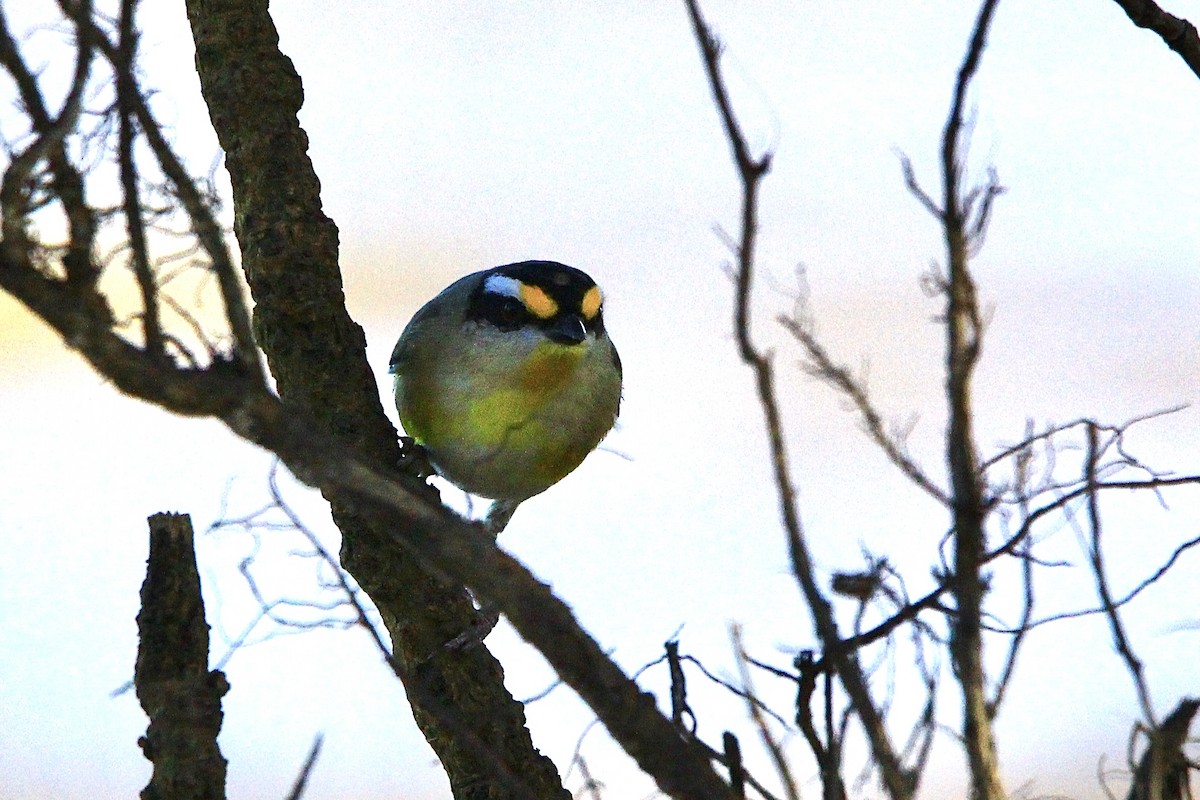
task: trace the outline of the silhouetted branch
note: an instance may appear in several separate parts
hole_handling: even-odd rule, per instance
[[[1035,604],[1035,596],[1033,582],[1033,563],[1031,539],[1025,538],[1014,553],[1020,560],[1023,591],[1021,617],[1015,633],[1009,643],[1005,661],[988,704],[989,714],[995,719],[1014,676],[1019,654],[1028,634]],[[1028,489],[1030,482],[1030,469],[1033,458],[1032,449],[1027,447],[1014,453],[1014,485],[1017,496],[1017,506],[1021,516],[1027,518],[1029,513],[1029,502]],[[1026,428],[1026,441],[1030,441],[1035,435],[1031,421]]]
[[[862,420],[868,435],[900,471],[925,492],[944,505],[949,505],[949,499],[944,491],[934,483],[905,451],[902,438],[886,431],[881,417],[868,398],[865,387],[855,379],[844,365],[836,364],[810,330],[796,318],[780,315],[777,320],[803,346],[812,362],[808,371],[837,389],[851,401]]]
[[[1098,454],[1097,430],[1093,425],[1086,428],[1088,448],[1085,466],[1085,475],[1087,494],[1087,518],[1090,536],[1089,558],[1096,587],[1106,617],[1109,623],[1114,645],[1125,662],[1135,686],[1145,723],[1151,730],[1158,727],[1143,669],[1143,664],[1134,652],[1111,594],[1103,559],[1102,530],[1096,475]],[[1156,793],[1151,796],[1156,798],[1160,796]]]
[[[760,703],[747,700],[747,708],[758,732],[760,740],[770,756],[778,776],[784,787],[786,797],[790,800],[800,800],[799,790],[787,759],[780,745],[771,733],[766,720],[760,709]],[[744,694],[748,698],[755,695],[749,673],[739,625],[734,624],[731,628],[731,637],[734,647],[734,653]]]
[[[1167,574],[1183,554],[1200,545],[1200,535],[1183,542],[1175,547],[1166,561],[1150,575],[1140,581],[1124,595],[1112,601],[1111,608],[1119,609],[1126,605]],[[1103,605],[1089,608],[1052,614],[1029,622],[1023,626],[1023,630],[1030,630],[1057,621],[1106,613],[1107,609]],[[992,628],[998,633],[1016,633],[1020,628]]]
[[[796,722],[816,760],[821,779],[823,800],[840,800],[845,797],[845,787],[841,772],[841,736],[832,723],[832,681],[829,671],[822,672],[811,651],[802,651],[794,662],[799,673],[796,702]],[[825,719],[826,739],[824,742],[817,730],[812,708],[812,700],[816,691],[818,675],[823,675],[825,679]]]
[[[1200,700],[1185,697],[1159,727],[1149,731],[1149,743],[1135,769],[1127,800],[1190,800],[1192,795],[1189,789],[1188,777],[1190,770],[1200,770],[1198,766],[1187,758],[1184,747],[1188,740],[1190,725],[1200,707]]]
[[[972,794],[976,800],[999,800],[1004,797],[986,693],[987,680],[983,660],[983,600],[985,589],[981,574],[986,548],[985,518],[987,510],[973,428],[972,381],[981,348],[982,325],[976,288],[968,262],[984,235],[994,196],[1001,191],[993,171],[984,187],[964,192],[966,120],[964,114],[967,93],[978,69],[998,0],[983,0],[968,47],[960,67],[942,137],[941,150],[942,201],[939,208],[919,186],[908,160],[902,161],[906,182],[918,200],[941,220],[946,246],[946,275],[935,287],[945,296],[946,366],[946,392],[949,422],[946,438],[946,456],[951,486],[954,556],[951,589],[957,609],[951,620],[951,651],[956,677],[963,690],[963,739],[972,778]]]
[[[222,671],[208,669],[208,630],[193,547],[193,533],[189,517],[182,514],[155,514],[149,518],[150,544],[146,578],[141,590],[142,608],[138,615],[139,643],[134,682],[138,699],[150,720],[146,735],[139,742],[146,758],[155,765],[151,779],[141,794],[142,800],[172,800],[181,796],[201,800],[223,800],[225,794],[226,763],[216,743],[222,722],[221,699],[230,688]]]
[[[722,738],[725,761],[729,772],[731,789],[734,796],[740,800],[745,800],[745,775],[739,742],[733,733],[725,731]]]
[[[790,471],[781,414],[777,400],[772,355],[759,350],[752,340],[750,302],[754,276],[758,191],[762,179],[770,168],[771,154],[753,157],[734,114],[720,69],[721,46],[702,16],[697,0],[685,0],[710,87],[742,185],[740,230],[734,251],[735,314],[734,330],[740,356],[753,373],[759,402],[763,412],[770,446],[771,462],[794,574],[813,617],[815,628],[826,652],[830,654],[838,674],[863,725],[889,794],[896,800],[911,797],[917,779],[901,766],[891,745],[886,728],[853,651],[844,649],[831,606],[819,586],[800,518],[795,488]]]
[[[226,242],[225,233],[215,218],[210,200],[199,189],[195,181],[171,147],[151,111],[131,72],[121,72],[132,68],[134,62],[127,60],[124,53],[104,36],[97,34],[98,47],[112,65],[118,76],[118,84],[126,84],[121,96],[129,114],[136,122],[160,168],[169,181],[170,190],[185,212],[191,229],[209,260],[211,271],[216,277],[232,339],[233,358],[251,373],[262,373],[263,366],[252,328],[250,311],[246,304],[242,281]]]
[[[137,92],[136,83],[132,80],[137,51],[137,35],[134,23],[135,0],[122,0],[119,16],[119,38],[116,51],[123,60],[116,72],[117,103],[119,122],[118,156],[123,208],[133,269],[142,297],[142,324],[146,350],[150,356],[165,355],[165,343],[158,305],[156,280],[150,262],[142,200],[138,184],[138,171],[134,161],[134,148],[137,132],[133,109]]]
[[[1152,0],[1115,0],[1135,25],[1152,31],[1158,35],[1168,47],[1179,55],[1196,76],[1200,78],[1200,37],[1195,26],[1186,19],[1178,18],[1164,11]]]
[[[301,800],[306,789],[309,778],[319,755],[323,744],[323,735],[319,733],[315,736],[314,741],[289,794],[286,800]]]
[[[698,721],[687,702],[685,673],[682,666],[686,663],[693,665],[707,678],[740,698],[748,704],[755,706],[760,714],[770,717],[786,728],[786,721],[751,692],[715,675],[698,659],[690,655],[680,655],[678,641],[673,638],[665,643],[665,655],[645,665],[635,673],[635,679],[653,666],[664,661],[668,662],[672,711],[672,718],[681,736],[692,740],[706,751],[712,760],[723,765],[730,771],[732,791],[737,791],[735,777],[743,784],[749,783],[765,800],[775,800],[774,796],[745,768],[744,764],[730,761],[728,739],[732,734],[725,732],[722,750],[715,749],[696,736]],[[743,653],[742,657],[748,662],[780,674],[771,668],[754,661]],[[736,756],[740,759],[741,752],[738,746]],[[783,677],[793,677],[783,672]]]

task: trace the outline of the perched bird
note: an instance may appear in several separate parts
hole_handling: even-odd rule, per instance
[[[424,448],[437,473],[467,492],[495,500],[486,517],[489,529],[499,534],[520,502],[545,490],[574,470],[614,426],[621,399],[622,371],[618,354],[603,325],[601,291],[585,272],[553,261],[525,261],[473,273],[456,281],[423,306],[406,326],[390,357],[397,409],[405,432]]]

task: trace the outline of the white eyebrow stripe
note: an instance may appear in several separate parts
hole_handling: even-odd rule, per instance
[[[520,281],[511,277],[497,274],[487,278],[484,285],[484,289],[485,293],[493,294],[521,299],[520,289],[522,285]]]

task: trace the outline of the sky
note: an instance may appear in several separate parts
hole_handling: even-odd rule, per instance
[[[605,320],[626,368],[621,422],[603,447],[557,487],[526,503],[500,541],[568,602],[600,643],[630,672],[657,658],[671,635],[720,676],[734,677],[728,625],[742,624],[751,653],[782,668],[814,640],[788,565],[750,373],[736,361],[723,231],[736,228],[739,191],[682,2],[329,3],[289,0],[272,4],[283,47],[305,81],[304,125],[327,212],[339,226],[348,309],[363,328],[388,413],[386,359],[405,322],[426,299],[467,271],[530,258],[555,259],[587,270],[606,291]],[[976,7],[961,3],[709,1],[704,10],[724,43],[733,99],[755,149],[776,152],[763,192],[755,336],[775,353],[801,512],[821,574],[860,567],[862,547],[887,555],[916,593],[925,588],[946,514],[888,466],[834,392],[802,372],[799,353],[772,320],[803,296],[817,332],[838,359],[863,374],[886,420],[915,424],[907,443],[924,468],[943,484],[941,330],[919,280],[941,256],[940,230],[903,188],[897,153],[909,155],[924,186],[936,188],[938,137]],[[975,269],[988,320],[975,400],[983,455],[1021,439],[1027,419],[1039,426],[1090,416],[1110,423],[1200,400],[1200,147],[1200,83],[1154,35],[1134,28],[1114,2],[1004,0],[974,89],[973,175],[994,164],[1006,188]],[[209,421],[181,419],[119,394],[9,298],[0,303],[0,547],[0,799],[133,797],[150,773],[135,743],[146,722],[132,694],[110,695],[131,678],[149,513],[189,511],[199,531],[263,504],[271,459]],[[360,629],[277,637],[238,651],[225,666],[231,685],[220,744],[230,763],[230,797],[283,797],[317,732],[326,738],[307,798],[449,797],[448,788],[393,679]],[[1121,766],[1137,700],[1100,619],[1093,617],[1034,630],[997,729],[1006,785],[1017,796],[1103,797],[1096,771]],[[1130,606],[1127,616],[1160,715],[1196,687],[1198,560],[1192,555]],[[177,147],[202,174],[218,153],[200,96],[181,2],[142,9],[144,76]],[[1165,495],[1169,513],[1148,497],[1113,496],[1103,501],[1115,592],[1125,592],[1200,528],[1200,497],[1187,488]],[[254,545],[245,533],[229,529],[197,537],[216,660],[254,615],[237,564]],[[1135,428],[1127,443],[1148,464],[1185,473],[1200,471],[1200,410],[1192,407]],[[591,715],[566,688],[526,707],[535,743],[566,771]],[[1038,572],[1041,612],[1086,608],[1095,601],[1070,528],[1048,525],[1045,555],[1078,565]],[[707,742],[736,729],[756,768],[769,772],[739,703],[690,672],[691,704]],[[532,697],[554,681],[549,667],[504,624],[488,640],[516,697]],[[612,797],[645,797],[654,787],[595,729],[582,751]],[[296,539],[266,541],[259,573],[271,589],[296,597],[316,592],[313,567],[286,555]],[[961,797],[966,776],[950,733],[941,734],[923,797]],[[338,540],[318,499],[283,477],[286,497],[334,550]],[[788,684],[758,674],[756,684],[785,715],[794,694]],[[818,791],[800,740],[791,742],[806,796]],[[641,678],[664,702],[667,677],[661,664]],[[957,697],[947,682],[941,719],[957,725]],[[1175,0],[1169,10],[1197,21],[1200,2]],[[1008,590],[1011,570],[995,575],[997,598]]]

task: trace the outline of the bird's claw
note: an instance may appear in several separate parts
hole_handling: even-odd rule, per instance
[[[407,436],[400,436],[401,454],[398,464],[403,471],[414,476],[423,481],[437,473],[429,459],[427,450],[414,439]]]
[[[467,629],[448,641],[442,646],[446,649],[456,651],[465,651],[482,644],[483,640],[489,635],[499,622],[500,614],[495,608],[488,606],[481,606],[475,610],[476,618],[473,624]]]

